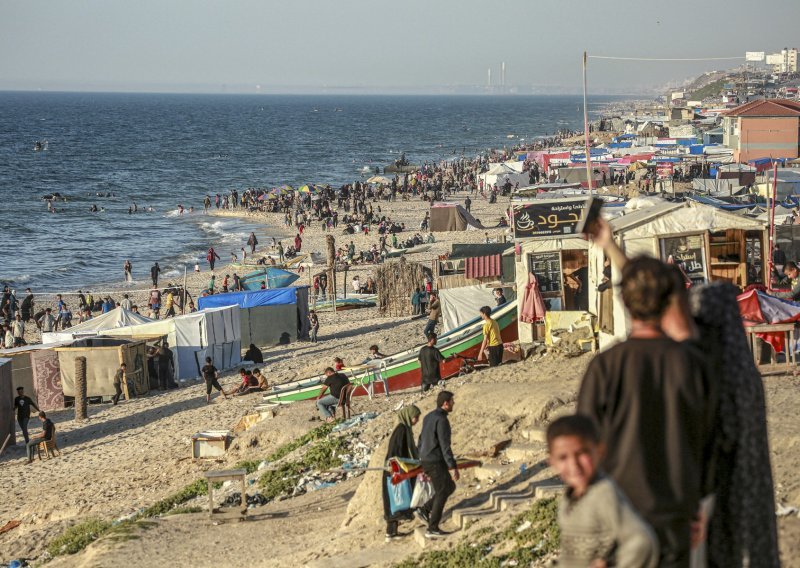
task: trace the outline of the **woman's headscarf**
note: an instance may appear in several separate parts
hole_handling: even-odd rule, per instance
[[[418,459],[418,454],[416,446],[414,442],[413,427],[413,419],[421,415],[420,409],[415,404],[401,408],[397,413],[399,423],[408,429],[406,438],[408,442],[408,447],[409,455],[415,459]]]

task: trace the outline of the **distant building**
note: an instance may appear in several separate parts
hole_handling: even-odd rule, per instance
[[[796,73],[798,70],[798,48],[784,48],[778,53],[770,54],[765,57],[767,65],[771,65],[773,73]]]
[[[749,102],[723,114],[723,144],[734,150],[734,158],[738,163],[761,158],[787,158],[792,159],[800,157],[800,103],[784,99],[771,99]]]

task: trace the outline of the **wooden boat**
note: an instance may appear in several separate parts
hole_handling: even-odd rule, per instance
[[[419,170],[419,166],[414,164],[407,164],[401,165],[394,163],[384,167],[383,172],[385,174],[401,174],[414,173]]]
[[[351,382],[357,386],[353,394],[359,396],[370,394],[383,394],[421,386],[421,369],[417,358],[421,345],[413,348],[367,364],[344,369],[343,372],[349,375]],[[445,357],[456,355],[473,358],[477,357],[483,337],[482,332],[483,321],[478,317],[438,337],[437,346]],[[275,403],[306,400],[315,398],[320,394],[324,375],[320,375],[276,386],[264,396],[264,403]],[[494,308],[492,315],[499,325],[503,342],[515,341],[518,337],[517,322],[517,304],[516,300]],[[457,375],[461,366],[461,361],[457,357],[441,364],[441,374],[444,379]]]
[[[360,297],[337,298],[336,303],[336,311],[342,311],[354,309],[373,307],[377,305],[377,296],[373,294],[374,295],[364,295]],[[332,309],[334,303],[330,300],[325,300],[323,301],[317,301],[313,306],[314,310],[324,311],[328,311]]]
[[[266,282],[266,286],[270,289],[287,287],[301,277],[297,274],[273,267],[264,267],[241,277],[241,284],[244,289],[249,291],[260,290],[262,282]]]
[[[386,253],[387,258],[392,258],[401,256],[405,254],[412,254],[426,252],[432,248],[432,244],[421,244],[416,246],[408,248],[388,248]]]

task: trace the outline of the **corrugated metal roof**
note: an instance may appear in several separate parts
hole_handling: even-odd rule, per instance
[[[495,255],[475,257],[466,258],[465,273],[466,278],[479,278],[500,276],[502,273],[502,263],[500,253]]]
[[[739,106],[725,113],[725,116],[750,116],[757,117],[790,116],[800,116],[800,103],[783,99],[773,99],[769,100],[759,100],[750,102]]]

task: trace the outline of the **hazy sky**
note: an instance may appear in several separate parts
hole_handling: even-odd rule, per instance
[[[229,91],[251,90],[259,83],[264,91],[346,87],[378,89],[487,84],[487,68],[492,66],[494,81],[499,81],[500,61],[506,61],[508,84],[552,86],[569,93],[580,89],[580,52],[645,57],[706,57],[743,56],[745,50],[768,52],[800,45],[800,0],[657,1],[621,0],[425,0],[217,0],[0,0],[0,89],[151,90],[221,91],[223,84]],[[590,88],[635,90],[640,86],[693,75],[706,70],[734,66],[737,62],[690,63],[590,62]]]

